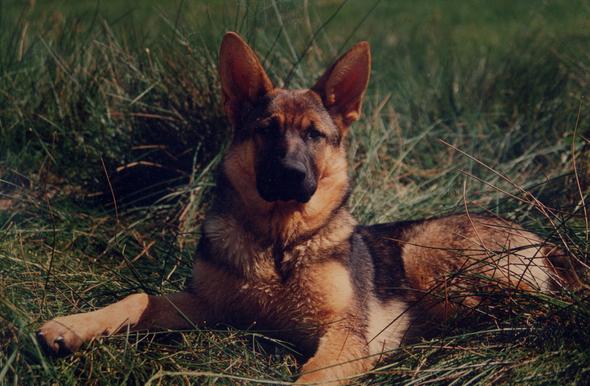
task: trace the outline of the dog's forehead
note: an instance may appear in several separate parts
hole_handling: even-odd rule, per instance
[[[315,122],[329,120],[329,115],[323,106],[321,98],[314,92],[308,89],[285,90],[281,89],[275,89],[268,95],[269,101],[266,110],[267,115],[278,117],[281,122],[295,124],[302,121]]]

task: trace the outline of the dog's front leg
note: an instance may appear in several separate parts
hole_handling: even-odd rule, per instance
[[[38,334],[39,341],[50,351],[59,355],[64,355],[78,350],[82,344],[100,336],[110,335],[127,328],[134,330],[165,329],[180,329],[200,326],[209,321],[210,317],[207,313],[207,308],[196,294],[186,292],[181,292],[164,296],[152,296],[145,294],[133,294],[116,303],[95,311],[59,317],[47,322],[39,329]]]
[[[312,384],[341,385],[350,383],[352,377],[363,373],[371,369],[375,362],[369,357],[368,348],[365,338],[361,336],[351,328],[338,325],[334,325],[321,337],[317,351],[313,357],[303,365],[301,377],[296,382],[296,384]]]

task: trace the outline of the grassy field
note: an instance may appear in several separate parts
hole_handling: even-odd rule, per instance
[[[331,61],[353,43],[364,38],[373,45],[374,67],[362,120],[353,127],[349,140],[349,155],[355,186],[349,205],[359,221],[368,223],[425,217],[466,210],[492,212],[514,220],[561,246],[582,262],[589,260],[590,128],[590,4],[585,1],[328,1],[142,1],[29,1],[0,1],[0,384],[239,384],[292,381],[297,375],[296,355],[286,342],[268,341],[261,332],[229,329],[118,335],[89,345],[71,357],[57,360],[43,356],[33,334],[41,322],[57,315],[95,309],[136,291],[159,294],[182,288],[190,270],[200,222],[207,207],[213,172],[230,133],[219,103],[219,86],[216,72],[217,48],[225,30],[239,30],[257,50],[277,85],[309,87]],[[550,294],[515,293],[499,302],[498,317],[482,321],[476,328],[450,323],[440,335],[403,347],[382,360],[376,370],[358,381],[367,384],[587,384],[590,376],[590,301],[586,291]]]

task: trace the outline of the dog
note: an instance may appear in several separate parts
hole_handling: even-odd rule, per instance
[[[214,201],[204,220],[191,279],[185,291],[163,296],[135,294],[99,310],[56,318],[43,324],[37,337],[50,352],[61,355],[76,351],[87,341],[124,330],[185,329],[227,324],[242,328],[254,325],[294,344],[307,359],[296,383],[343,384],[371,369],[382,353],[391,352],[412,335],[424,333],[424,323],[442,321],[466,310],[476,310],[483,300],[481,293],[509,288],[547,292],[574,281],[564,253],[535,234],[501,218],[466,213],[437,218],[365,226],[357,224],[347,208],[350,186],[345,144],[349,127],[361,116],[361,107],[371,70],[370,45],[364,41],[353,46],[326,71],[311,89],[286,90],[274,87],[253,50],[237,33],[227,32],[221,44],[219,66],[223,106],[235,134],[220,166]]]

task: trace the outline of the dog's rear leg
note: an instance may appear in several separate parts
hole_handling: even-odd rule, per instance
[[[167,329],[181,329],[201,326],[210,319],[207,314],[207,308],[198,296],[189,292],[181,292],[164,296],[152,296],[145,294],[133,294],[116,303],[95,311],[59,317],[45,323],[38,331],[38,339],[49,351],[59,355],[65,355],[79,349],[82,344],[100,336],[110,335],[128,328],[132,330]]]

